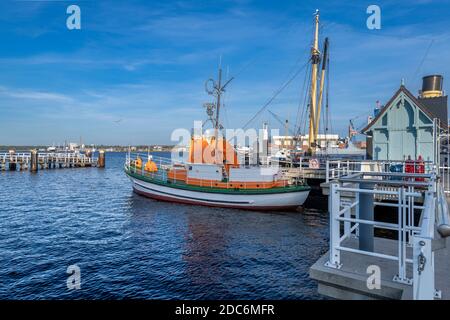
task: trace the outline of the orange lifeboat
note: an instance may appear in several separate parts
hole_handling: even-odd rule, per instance
[[[152,156],[149,156],[148,161],[146,162],[144,170],[148,172],[153,173],[157,172],[158,170],[156,163],[152,161]]]
[[[134,162],[134,166],[138,169],[141,169],[142,167],[142,159],[139,157],[138,156]]]

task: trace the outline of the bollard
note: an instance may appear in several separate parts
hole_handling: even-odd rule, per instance
[[[30,171],[33,172],[37,172],[38,170],[38,153],[36,149],[32,149],[34,150],[31,150],[31,162]]]
[[[103,150],[99,150],[98,167],[100,168],[104,168],[105,166],[105,151]]]
[[[374,195],[370,193],[359,193],[359,218],[363,220],[374,221]],[[359,227],[359,249],[370,252],[374,252],[374,226],[361,223]],[[373,184],[367,183],[360,183],[358,188],[362,189],[373,190]]]

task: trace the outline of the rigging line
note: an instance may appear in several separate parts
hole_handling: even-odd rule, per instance
[[[308,71],[308,84],[306,89],[304,93],[303,106],[302,117],[301,121],[304,122],[300,124],[299,131],[300,136],[302,131],[306,134],[306,125],[307,123],[309,110],[310,106],[308,101],[310,97],[309,98],[310,90],[311,82],[310,82],[312,70],[312,66],[309,66]],[[303,131],[301,127],[301,126],[303,125]]]
[[[299,92],[299,103],[298,103],[296,119],[294,124],[293,133],[294,131],[294,136],[297,136],[299,131],[301,130],[301,122],[303,117],[304,109],[304,105],[306,104],[303,104],[303,108],[301,108],[302,106],[303,95],[305,95],[305,100],[308,93],[305,89],[307,84],[308,79],[310,78],[311,66],[308,62],[308,64],[307,69],[305,73],[305,76],[303,82],[302,88]],[[309,49],[310,45],[308,43],[306,55],[310,54],[309,53]],[[300,109],[302,109],[302,113],[300,113]],[[310,59],[309,57],[308,61],[309,63]],[[309,83],[308,86],[309,88]]]
[[[242,74],[245,70],[253,64],[259,59],[261,58],[261,56],[257,56],[255,57],[242,67],[233,77],[236,78]]]
[[[304,101],[302,109],[302,114],[299,125],[297,135],[300,136],[306,131],[306,116],[308,113],[309,107],[310,106],[306,104],[306,101]]]
[[[424,55],[415,72],[413,77],[411,79],[412,82],[415,81],[418,74],[423,65],[434,42],[434,39],[431,39],[429,46],[428,46]]]
[[[300,61],[304,59],[306,57],[303,57],[302,55],[298,57],[295,63],[291,68],[286,78],[290,76],[295,69],[295,68],[300,62]],[[297,124],[295,122],[295,127]],[[294,131],[295,133],[295,128],[294,126]],[[308,52],[305,53],[308,54]],[[303,66],[302,68],[304,68]],[[301,90],[300,92],[302,92]],[[301,100],[301,97],[300,98]],[[270,110],[269,111],[270,113]]]
[[[262,58],[262,54],[259,54],[261,55],[256,56],[241,68],[232,78],[236,78],[243,73],[243,72],[257,61]],[[288,34],[292,32],[293,32],[294,26],[298,25],[299,23],[296,21],[295,21],[288,27],[288,31],[284,33]],[[309,51],[309,45],[308,45],[304,48],[308,53]],[[266,51],[268,50],[265,50],[262,52]]]
[[[300,68],[276,91],[273,95],[260,109],[243,127],[244,130],[257,116],[258,116],[265,110],[267,106],[269,106],[284,89],[290,84],[305,67],[309,64],[309,59],[307,63],[306,63]]]
[[[311,88],[311,84],[312,66],[310,65],[308,66],[307,77],[304,79],[308,81],[307,90],[304,91],[304,98],[302,111],[302,115],[300,121],[301,122],[303,122],[303,131],[302,128],[302,123],[299,124],[298,131],[298,135],[301,136],[302,130],[306,135],[306,130],[308,114],[309,113],[310,105],[308,101],[309,99],[309,95]],[[314,38],[310,38],[310,47],[312,47],[313,46]],[[319,25],[320,29],[321,25]]]
[[[331,133],[333,132],[331,116],[329,109],[329,99],[330,83],[329,79],[330,71],[330,61],[329,63],[330,57],[330,50],[329,51],[327,60],[327,81],[326,92],[327,90],[326,97],[326,113],[327,121],[326,128],[328,133],[328,128],[330,129]]]
[[[223,103],[222,101],[223,110],[226,126],[227,127],[229,127],[229,123],[228,119],[226,103],[227,99],[227,95],[224,91],[223,98]],[[229,80],[233,78],[229,78],[229,67],[227,67],[226,75],[227,83]]]
[[[325,106],[325,114],[322,118],[322,131],[324,135],[325,139],[325,154],[327,157],[328,153],[329,140],[328,133],[328,105],[327,100],[328,98],[329,70],[328,68],[329,60],[327,56],[327,61],[325,80],[326,80],[325,95],[325,102],[324,100]]]
[[[396,39],[401,40],[409,40],[413,39],[424,40],[433,39],[426,35],[407,36],[398,34],[380,33],[385,31],[377,30],[377,32],[373,31],[362,31],[355,29],[352,28],[348,26],[339,25],[339,24],[333,22],[333,23],[324,24],[324,29],[326,28],[327,30],[336,31],[331,28],[336,25],[342,27],[342,31],[351,32],[361,35],[367,35],[379,37],[383,37]]]
[[[230,124],[229,122],[227,110],[228,109],[225,102],[225,94],[224,97],[223,102],[222,104],[225,121],[226,125],[226,128],[228,128]]]
[[[297,114],[295,123],[294,132],[297,134],[301,126],[301,123],[300,123],[303,116],[304,106],[304,104],[302,109],[303,94],[304,95],[305,94],[306,84],[308,80],[309,71],[309,67],[306,73],[305,71],[305,76],[303,82],[302,88],[300,92],[299,93],[299,100],[297,110]],[[301,114],[300,112],[300,108],[302,112]]]

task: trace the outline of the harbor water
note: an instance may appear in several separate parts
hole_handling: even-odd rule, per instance
[[[317,293],[317,285],[308,275],[309,268],[328,248],[328,215],[312,209],[301,212],[257,212],[183,205],[156,201],[134,194],[129,181],[123,171],[125,153],[107,153],[105,169],[85,168],[40,170],[36,173],[0,171],[0,299],[123,299],[132,298],[155,299],[322,299]],[[68,277],[67,267],[76,264],[81,270],[81,289],[68,290],[66,282]]]

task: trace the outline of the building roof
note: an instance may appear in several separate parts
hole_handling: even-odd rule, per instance
[[[418,99],[402,84],[397,91],[380,111],[378,114],[366,127],[361,130],[362,133],[366,133],[384,114],[389,108],[395,100],[402,92],[426,115],[432,120],[435,118],[439,118],[441,121],[440,126],[447,130],[448,127],[447,122],[447,96],[439,98],[443,99],[431,98]],[[435,100],[436,102],[431,101]]]
[[[448,103],[447,105],[448,96],[440,96],[442,97],[426,98],[419,98],[418,100],[429,112],[435,114],[433,115],[441,121],[441,126],[444,127],[447,125],[448,121],[448,108],[447,110]]]

